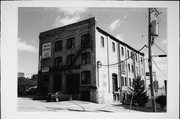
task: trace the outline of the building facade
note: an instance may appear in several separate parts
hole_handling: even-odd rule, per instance
[[[125,91],[129,91],[129,88],[132,87],[132,82],[137,76],[141,76],[145,81],[145,73],[144,54],[136,50],[135,49],[114,37],[97,26],[95,18],[94,17],[89,19],[65,26],[48,31],[40,33],[39,38],[40,39],[39,46],[39,76],[38,87],[43,93],[61,91],[68,94],[72,95],[72,98],[100,103],[105,103],[120,100],[120,92]]]

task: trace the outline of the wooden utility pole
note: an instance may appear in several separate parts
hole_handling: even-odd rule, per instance
[[[151,22],[150,24],[151,20],[151,8],[148,8],[148,49],[149,55],[148,60],[149,68],[150,78],[150,82],[151,94],[152,104],[153,112],[156,112],[156,107],[154,93],[153,85],[152,70],[152,64],[151,49],[152,41],[151,37],[152,39],[151,34]]]

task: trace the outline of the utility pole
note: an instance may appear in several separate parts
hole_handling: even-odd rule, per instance
[[[152,64],[151,49],[152,41],[151,37],[152,39],[151,34],[151,22],[150,24],[151,20],[151,8],[148,8],[148,53],[149,51],[148,60],[149,67],[150,79],[150,84],[151,92],[152,104],[153,112],[156,112],[156,107],[154,93],[153,85],[152,70]]]

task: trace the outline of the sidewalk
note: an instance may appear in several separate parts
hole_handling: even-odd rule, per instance
[[[138,112],[140,111],[136,111],[128,109],[122,106],[121,106],[120,102],[119,104],[99,104],[91,102],[82,101],[76,100],[67,101],[55,102],[47,102],[44,100],[32,100],[29,98],[18,98],[18,111],[51,111],[55,112],[64,111],[83,112],[107,112],[111,113],[122,112]]]

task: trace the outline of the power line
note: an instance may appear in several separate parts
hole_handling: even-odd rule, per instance
[[[155,46],[164,53],[167,54],[164,50],[162,50],[159,46],[154,43]]]
[[[111,66],[119,64],[123,62],[124,62],[132,57],[138,53],[135,53],[126,59],[119,62],[107,65],[103,65],[102,63],[102,66]],[[137,51],[139,52],[143,49],[145,49],[143,48],[148,46],[144,45],[140,50]]]
[[[167,75],[166,74],[162,72],[153,59],[152,60],[153,62],[157,68],[163,75],[167,77]]]

